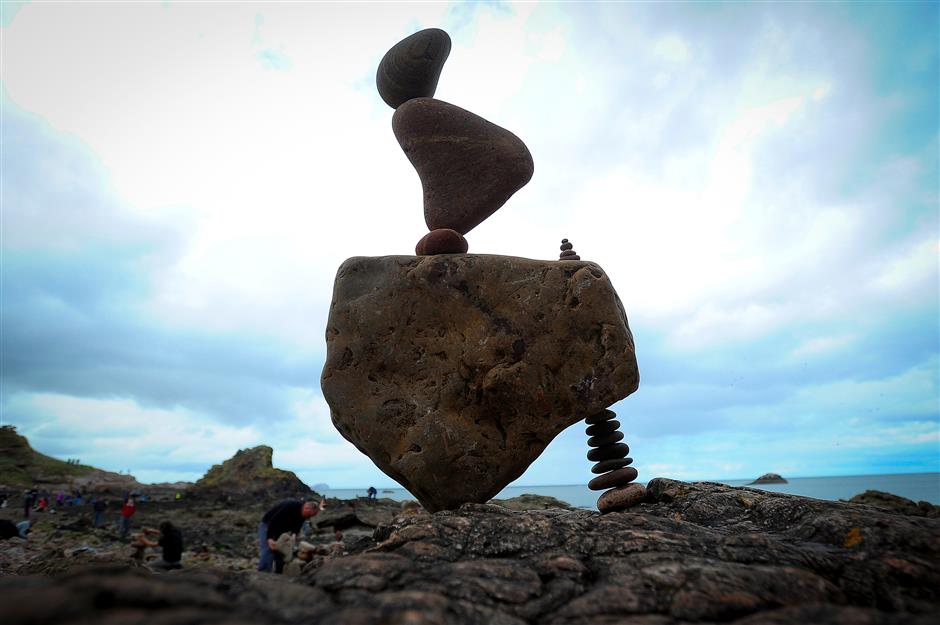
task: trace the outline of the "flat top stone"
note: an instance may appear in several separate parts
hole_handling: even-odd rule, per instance
[[[348,259],[338,270],[327,328],[327,358],[320,382],[337,430],[432,511],[490,499],[526,469],[560,431],[632,393],[639,383],[632,336],[623,308],[606,273],[595,263],[578,261],[563,263],[506,256],[470,255],[359,257]]]

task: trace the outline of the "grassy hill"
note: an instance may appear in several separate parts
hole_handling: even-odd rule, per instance
[[[92,466],[71,464],[42,454],[32,449],[26,437],[19,435],[14,426],[1,426],[0,431],[0,483],[9,486],[31,486],[37,483],[47,483],[68,482],[75,478],[89,476],[98,470]]]

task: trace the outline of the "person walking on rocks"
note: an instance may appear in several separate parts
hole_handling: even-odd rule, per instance
[[[282,574],[284,566],[284,556],[277,552],[277,540],[284,532],[295,536],[299,533],[305,520],[317,515],[325,508],[325,500],[319,502],[292,500],[284,500],[267,511],[260,522],[258,531],[260,554],[258,571],[265,572],[271,572],[273,564],[275,573]]]
[[[136,511],[136,497],[131,495],[126,498],[121,510],[120,527],[120,539],[125,540],[131,528],[131,519]]]
[[[368,499],[371,500],[375,501],[377,497],[377,491],[374,486],[370,486],[367,491]]]
[[[103,497],[97,497],[92,501],[93,515],[93,527],[100,527],[104,512],[107,507],[107,503]]]

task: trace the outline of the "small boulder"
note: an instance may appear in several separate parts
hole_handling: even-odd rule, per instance
[[[413,98],[434,96],[441,72],[451,50],[451,41],[449,35],[441,29],[429,28],[415,33],[397,43],[385,54],[378,67],[376,77],[376,85],[381,98],[394,109]]]
[[[468,111],[443,101],[427,98],[415,98],[399,106],[393,117],[393,131],[404,152],[417,171],[423,186],[425,219],[429,230],[447,228],[465,234],[495,212],[517,191],[531,179],[534,169],[532,157],[524,143],[513,133]]]

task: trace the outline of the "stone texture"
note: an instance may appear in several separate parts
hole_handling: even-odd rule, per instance
[[[628,511],[607,513],[556,509],[516,512],[492,505],[468,505],[456,511],[400,517],[376,530],[372,538],[348,547],[349,555],[318,559],[296,579],[211,568],[157,574],[122,564],[69,570],[55,576],[0,576],[0,623],[7,625],[86,625],[282,624],[339,625],[393,624],[404,625],[701,625],[722,623],[736,625],[933,625],[940,610],[940,520],[884,512],[870,507],[704,483],[691,484],[659,479],[651,481],[646,500]]]
[[[486,502],[525,470],[560,431],[635,391],[639,382],[633,342],[624,310],[605,272],[590,262],[562,263],[492,255],[459,255],[455,256],[352,258],[343,263],[337,274],[327,328],[327,357],[320,382],[336,428],[386,473],[407,488],[430,511],[453,508],[465,502]]]
[[[624,433],[617,431],[612,432],[612,433],[590,437],[587,442],[588,446],[593,447],[599,447],[615,443],[621,441],[624,437]]]
[[[416,246],[415,251],[416,255],[462,254],[468,252],[468,241],[457,231],[445,228],[433,230],[420,239]]]
[[[638,477],[638,471],[633,467],[624,467],[599,476],[589,481],[588,486],[589,490],[603,490],[628,484]]]
[[[389,49],[378,66],[376,77],[376,83],[379,94],[388,105],[394,108],[413,98],[434,96],[441,72],[451,50],[451,40],[447,33],[441,29],[431,28],[419,31],[402,40]]]
[[[632,464],[633,460],[632,458],[626,457],[626,458],[603,460],[594,465],[591,469],[592,473],[599,474],[618,469]]]
[[[618,443],[604,447],[591,449],[587,454],[587,459],[594,462],[604,460],[624,458],[629,452],[629,446],[625,443]]]
[[[584,422],[587,425],[592,425],[603,422],[611,420],[616,418],[616,413],[608,409],[599,412],[586,418]]]
[[[616,420],[612,420],[588,426],[585,430],[585,434],[591,437],[596,436],[603,436],[612,433],[618,429],[620,425],[620,422]]]
[[[496,211],[517,191],[531,179],[534,169],[532,158],[525,144],[511,132],[457,106],[431,98],[415,98],[399,106],[393,117],[393,131],[406,155],[417,171],[423,186],[425,219],[429,229],[449,228],[465,234]]]
[[[646,495],[646,488],[641,484],[627,484],[629,485],[613,488],[605,492],[598,498],[597,505],[598,509],[601,513],[605,513],[623,510],[633,507],[642,502]]]

